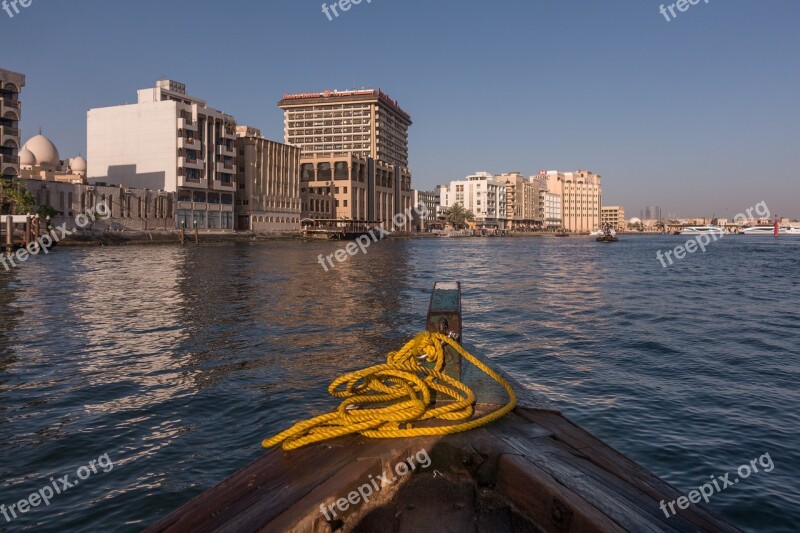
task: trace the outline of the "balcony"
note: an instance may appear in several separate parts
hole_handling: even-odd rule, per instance
[[[1,160],[3,165],[13,165],[18,166],[20,161],[18,156],[13,156],[7,155],[0,153],[0,162]]]
[[[14,139],[18,145],[19,143],[19,136],[20,132],[18,128],[16,128],[9,126],[0,126],[0,145],[5,145],[6,141],[10,139]]]
[[[178,118],[178,129],[194,131],[197,131],[197,123],[190,118]]]
[[[9,98],[0,98],[0,116],[14,120],[20,120],[21,103],[17,100],[13,100]],[[10,117],[6,116],[9,112],[14,115]]]
[[[182,157],[178,157],[178,166],[182,168],[191,168],[201,170],[205,169],[205,162],[201,159]]]
[[[214,180],[215,189],[227,190],[231,190],[231,191],[235,190],[236,184],[234,180],[225,181],[219,180]]]
[[[234,140],[235,138],[235,130],[231,128],[222,128],[221,133],[222,138]]]
[[[224,145],[218,145],[217,148],[217,155],[221,156],[225,156],[234,157],[235,155],[235,151],[233,147],[229,148],[223,144]]]
[[[198,140],[194,138],[180,137],[178,139],[178,148],[197,150],[201,149],[200,148],[200,144]]]
[[[216,168],[216,169],[218,173],[229,174],[233,174],[235,173],[234,169],[234,165],[231,163],[232,164],[217,163]]]

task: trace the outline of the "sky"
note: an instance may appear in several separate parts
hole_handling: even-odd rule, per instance
[[[86,153],[86,111],[92,108],[135,102],[137,89],[151,87],[164,76],[185,83],[189,93],[236,117],[238,122],[260,128],[269,139],[283,140],[283,115],[276,105],[284,93],[380,87],[412,115],[409,149],[414,188],[429,189],[478,171],[537,173],[541,169],[568,171],[586,168],[603,176],[603,205],[624,205],[630,218],[649,205],[659,205],[665,215],[731,217],[763,201],[778,215],[800,218],[800,31],[800,2],[793,0],[703,0],[669,21],[658,11],[663,0],[493,0],[365,0],[329,21],[319,0],[35,0],[12,18],[0,10],[0,67],[25,73],[28,81],[23,91],[23,141],[41,131],[57,144],[62,158]]]

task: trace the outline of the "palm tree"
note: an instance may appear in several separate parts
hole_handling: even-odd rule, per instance
[[[444,214],[445,216],[445,220],[450,223],[455,227],[462,226],[466,222],[471,222],[475,220],[474,214],[470,210],[466,210],[462,204],[456,203],[445,210]]]

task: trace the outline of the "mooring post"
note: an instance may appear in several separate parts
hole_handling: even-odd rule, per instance
[[[185,222],[184,220],[181,224],[179,235],[180,237],[180,241],[182,245],[185,245]]]
[[[461,343],[462,327],[461,288],[460,282],[436,282],[431,297],[427,318],[426,329],[431,332],[438,332],[451,337],[457,342]],[[444,373],[460,381],[462,364],[461,356],[449,346],[445,346],[445,364]]]
[[[37,215],[34,220],[34,240],[38,243],[41,235],[40,234],[41,218]]]
[[[11,214],[6,217],[6,252],[10,254],[12,252],[13,244],[13,218]]]
[[[24,244],[26,248],[30,243],[31,231],[31,217],[28,215],[25,220],[25,229]]]
[[[194,225],[195,244],[198,245],[199,245],[199,234],[197,222],[195,220]]]

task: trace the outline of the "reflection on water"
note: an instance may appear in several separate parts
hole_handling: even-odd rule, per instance
[[[316,257],[334,252],[339,242],[75,249],[60,249],[11,272],[0,272],[0,503],[9,504],[106,452],[115,463],[114,471],[94,478],[14,522],[17,527],[138,530],[260,455],[259,441],[297,419],[337,405],[326,393],[327,383],[343,372],[379,362],[422,327],[433,281],[454,278],[464,282],[465,339],[533,391],[543,394],[587,428],[682,489],[691,490],[705,479],[768,451],[776,463],[775,471],[716,496],[711,505],[744,528],[770,527],[788,531],[798,516],[800,461],[793,437],[800,432],[797,337],[800,314],[786,303],[800,296],[796,243],[753,240],[720,242],[715,249],[664,271],[655,259],[655,249],[675,246],[669,237],[627,239],[611,247],[580,239],[450,239],[383,242],[325,272]],[[771,269],[775,276],[747,275]]]

